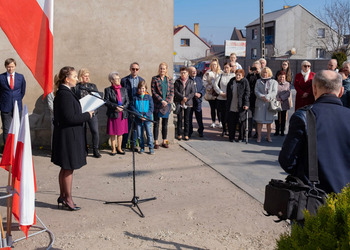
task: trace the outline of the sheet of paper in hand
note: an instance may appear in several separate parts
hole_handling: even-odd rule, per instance
[[[79,100],[81,104],[83,114],[85,112],[93,111],[97,109],[105,103],[105,101],[101,99],[100,95],[97,93],[92,93],[91,95],[87,95]]]

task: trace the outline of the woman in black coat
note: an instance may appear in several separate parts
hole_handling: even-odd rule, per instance
[[[242,122],[240,122],[240,117],[244,116],[245,112],[248,110],[249,106],[250,89],[248,80],[244,77],[245,73],[243,69],[238,69],[240,70],[236,70],[236,76],[229,81],[226,92],[227,96],[227,101],[226,105],[228,114],[228,119],[229,139],[232,143],[235,138],[237,124],[239,124],[239,136],[237,141],[243,140],[243,129]]]
[[[91,119],[94,114],[93,111],[82,113],[81,105],[77,96],[72,92],[71,88],[75,87],[78,80],[77,77],[77,73],[73,67],[66,66],[60,70],[57,83],[59,86],[54,101],[54,126],[51,161],[55,164],[60,166],[61,170],[59,176],[60,195],[57,200],[58,204],[62,204],[70,210],[75,211],[81,208],[76,206],[72,198],[72,189],[73,171],[80,168],[86,164],[85,140],[83,123]]]
[[[195,90],[194,81],[188,77],[188,72],[186,67],[181,67],[180,71],[181,77],[176,80],[174,84],[174,101],[176,105],[181,105],[180,111],[177,115],[177,139],[180,140],[182,139],[182,134],[184,134],[184,139],[189,141],[189,125],[190,125],[189,121],[190,117],[191,109],[193,105],[193,97],[196,92]],[[184,130],[182,127],[182,119],[184,119]]]
[[[107,132],[110,136],[112,146],[112,150],[111,155],[121,154],[125,154],[121,147],[122,146],[123,134],[128,133],[128,112],[122,108],[127,109],[129,105],[129,101],[127,89],[122,87],[120,77],[117,72],[110,73],[108,78],[111,84],[112,85],[104,90],[104,98],[106,101],[107,110],[106,114],[108,118],[107,123]],[[117,135],[117,146],[115,138]]]

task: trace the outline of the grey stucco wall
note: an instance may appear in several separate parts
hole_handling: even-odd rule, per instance
[[[136,61],[140,63],[140,74],[150,87],[151,76],[157,75],[159,63],[166,62],[169,67],[169,75],[172,75],[173,59],[173,1],[165,0],[131,0],[127,1],[119,0],[102,0],[98,1],[90,0],[62,0],[55,1],[54,12],[54,75],[65,65],[73,66],[78,70],[83,67],[90,70],[91,80],[101,92],[110,85],[107,78],[110,71],[118,71],[122,77],[128,75],[130,63]],[[0,63],[10,56],[17,60],[17,72],[24,74],[27,81],[27,90],[23,102],[27,104],[30,116],[33,145],[50,145],[50,118],[46,103],[42,98],[43,91],[10,44],[4,33],[0,29]],[[101,144],[106,140],[105,130],[106,122],[105,109],[103,107],[99,113]],[[169,123],[169,139],[173,139],[174,130],[171,119]]]

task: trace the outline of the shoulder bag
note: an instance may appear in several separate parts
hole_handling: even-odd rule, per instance
[[[279,112],[282,111],[282,107],[281,102],[276,99],[272,99],[269,103],[269,105],[268,109],[271,111]]]
[[[287,176],[285,181],[273,179],[266,185],[265,190],[264,210],[266,211],[266,216],[274,215],[280,219],[274,222],[279,222],[287,219],[299,221],[304,221],[304,211],[308,210],[311,215],[315,215],[319,206],[323,205],[327,196],[326,192],[314,186],[319,183],[318,174],[317,146],[316,135],[316,120],[310,106],[308,107],[306,115],[307,119],[308,143],[308,169],[311,186],[303,183],[299,178],[291,175]]]

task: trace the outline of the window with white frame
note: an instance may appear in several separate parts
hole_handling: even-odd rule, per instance
[[[317,59],[321,59],[326,57],[326,50],[321,48],[317,48],[316,51],[316,57]]]
[[[190,39],[181,39],[181,46],[185,47],[189,47],[190,45]]]
[[[325,28],[319,28],[317,31],[317,37],[320,38],[325,38]]]
[[[257,57],[257,49],[256,48],[252,48],[251,51],[251,59],[256,59]]]

